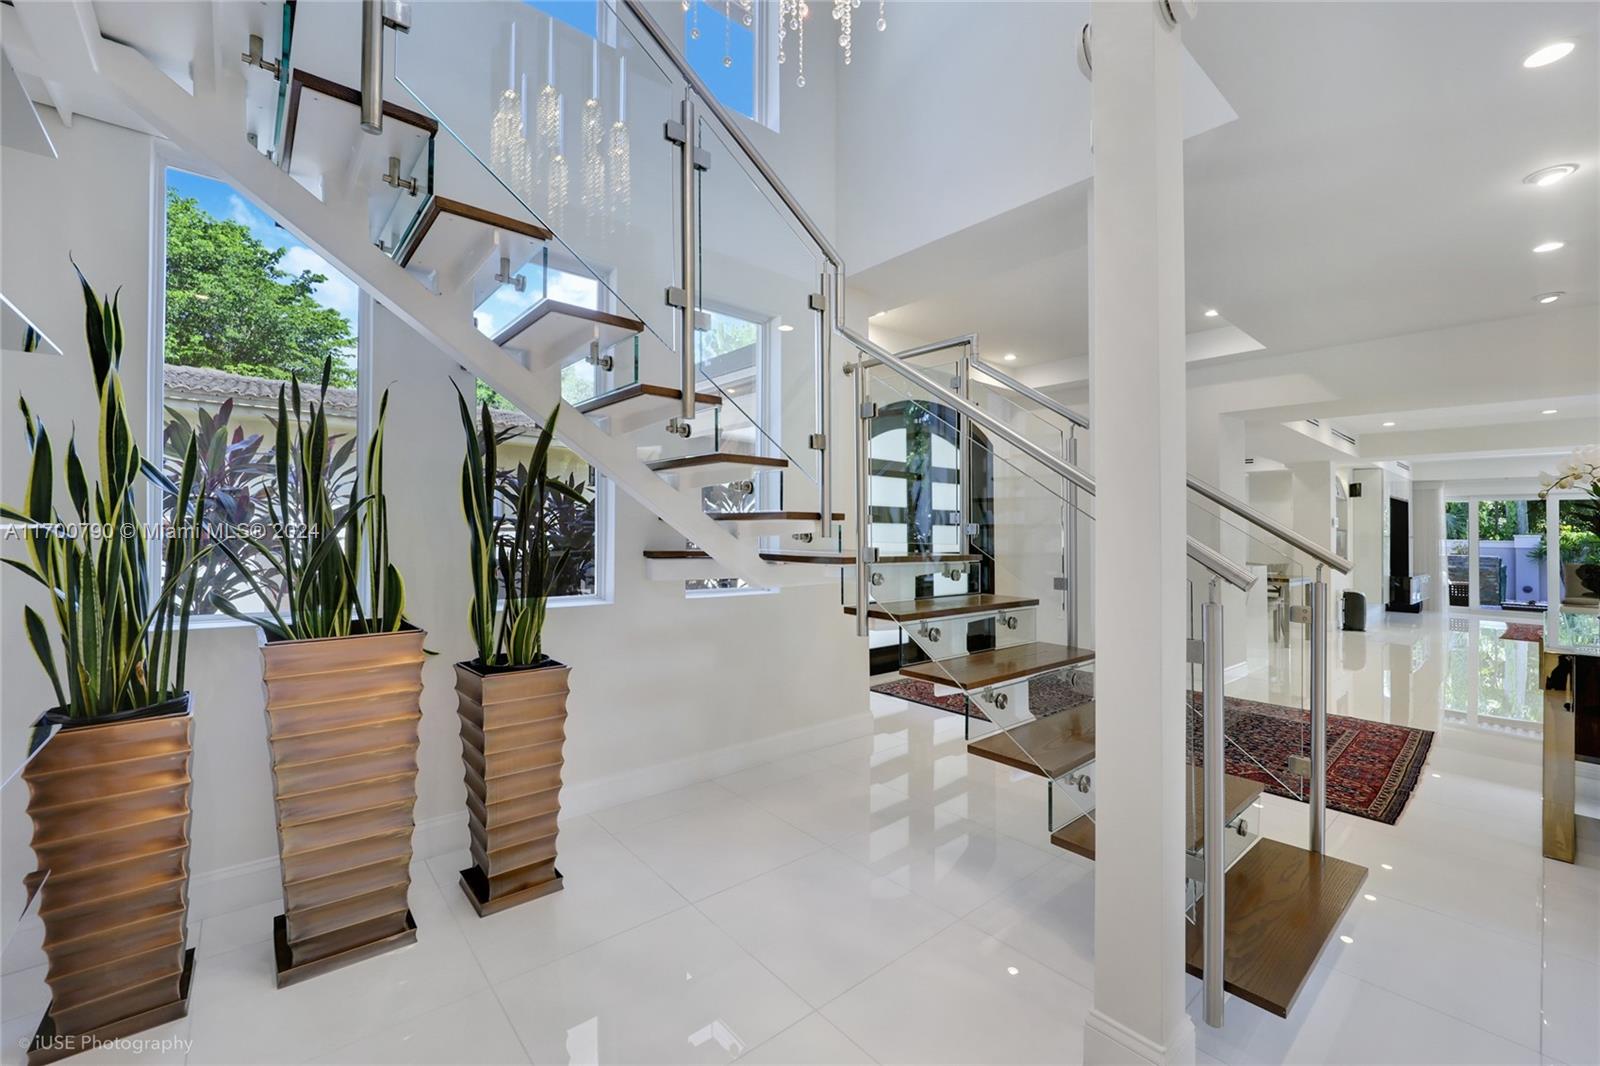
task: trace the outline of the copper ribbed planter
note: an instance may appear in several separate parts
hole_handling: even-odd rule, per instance
[[[461,885],[480,917],[562,889],[562,878],[555,865],[569,667],[552,661],[540,667],[496,669],[483,673],[466,663],[456,663],[457,688],[473,865],[461,872]]]
[[[285,909],[274,926],[279,987],[414,941],[416,928],[407,905],[414,819],[424,631],[410,626],[400,632],[312,640],[268,642],[263,648],[263,670]]]
[[[192,718],[188,694],[176,700],[114,719],[66,725],[26,767],[33,846],[41,871],[49,871],[39,895],[51,1003],[28,1051],[29,1066],[37,1066],[186,1015],[194,952],[186,949],[191,797]]]

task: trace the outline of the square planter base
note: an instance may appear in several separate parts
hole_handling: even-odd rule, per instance
[[[276,987],[282,988],[312,977],[415,943],[417,926],[411,912],[406,910],[405,930],[378,940],[365,943],[336,954],[294,966],[287,936],[286,916],[280,914],[274,919],[273,938],[276,963]]]
[[[27,1066],[41,1066],[91,1049],[101,1044],[123,1038],[186,1016],[188,1012],[189,999],[196,949],[190,948],[185,953],[180,985],[180,1000],[111,1023],[87,1034],[57,1034],[53,1015],[48,1007],[33,1038],[28,1045]]]
[[[476,865],[460,871],[460,885],[480,918],[521,903],[555,893],[563,888],[564,880],[557,869],[553,878],[545,882],[512,892],[493,899],[488,899],[488,885],[481,870]]]

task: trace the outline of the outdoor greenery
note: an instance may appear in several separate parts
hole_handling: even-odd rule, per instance
[[[202,547],[221,537],[256,577],[254,586],[225,555],[215,555],[196,565],[196,612],[216,611],[215,601],[221,598],[237,605],[254,587],[264,590],[276,606],[284,606],[282,581],[245,540],[239,527],[265,524],[267,494],[275,476],[274,456],[262,433],[247,433],[242,426],[231,425],[236,408],[230,398],[213,410],[197,407],[191,414],[169,405],[162,435],[166,473],[176,480],[192,440],[199,456],[198,488],[213,519],[201,533]],[[347,500],[356,478],[354,435],[332,434],[328,442],[334,453],[327,466],[330,489],[335,501]],[[175,496],[165,493],[165,512],[170,518]]]
[[[271,639],[300,640],[399,630],[404,622],[404,581],[389,557],[383,454],[388,397],[385,390],[366,457],[363,497],[353,481],[345,501],[337,500],[330,476],[330,460],[338,458],[329,429],[327,399],[334,359],[330,356],[323,361],[318,398],[303,403],[298,375],[279,390],[273,453],[274,477],[265,499],[272,544],[250,532],[240,532],[245,542],[258,553],[283,590],[287,614],[253,567],[225,539],[217,544],[265,607],[265,616],[250,617],[220,594],[212,600],[218,610],[259,625]],[[359,574],[367,570],[367,605],[362,602]]]
[[[0,507],[6,520],[22,523],[29,559],[3,561],[48,589],[63,655],[60,669],[44,619],[30,606],[24,606],[25,632],[53,687],[58,713],[74,719],[86,719],[158,705],[184,692],[189,620],[196,590],[194,566],[208,553],[195,534],[205,520],[205,498],[197,486],[198,453],[193,439],[185,450],[176,484],[140,454],[119,373],[124,337],[116,296],[99,298],[79,270],[86,311],[86,340],[99,398],[96,456],[99,480],[90,485],[72,433],[65,452],[65,482],[72,509],[68,518],[56,506],[53,444],[42,421],[35,418],[25,398],[19,401],[31,459],[24,507]],[[161,545],[165,580],[152,595],[151,566],[135,490],[143,476],[169,492],[174,503]]]
[[[552,410],[541,429],[529,462],[506,472],[498,467],[498,448],[517,432],[494,427],[491,404],[480,402],[476,424],[470,407],[458,388],[458,408],[466,440],[461,479],[462,504],[470,532],[469,553],[473,585],[469,625],[478,654],[476,661],[483,666],[529,666],[543,662],[542,633],[549,597],[558,593],[575,552],[581,561],[592,554],[586,549],[593,536],[593,513],[579,486],[548,477],[548,459],[560,406]]]
[[[165,362],[221,370],[235,374],[285,380],[296,374],[310,378],[332,359],[332,386],[353,388],[357,379],[350,355],[355,345],[352,324],[338,311],[318,304],[314,291],[328,277],[308,270],[293,275],[279,267],[287,248],[269,248],[240,223],[211,217],[195,199],[167,192],[167,253]]]

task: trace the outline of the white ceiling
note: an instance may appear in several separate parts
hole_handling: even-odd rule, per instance
[[[1207,2],[1184,32],[1185,45],[1239,118],[1189,137],[1185,150],[1189,329],[1229,323],[1265,345],[1258,354],[1232,356],[1265,377],[1282,355],[1526,315],[1529,328],[1552,310],[1532,302],[1536,293],[1563,289],[1562,311],[1596,303],[1600,255],[1600,5],[1549,3],[1243,3]],[[895,335],[919,339],[979,331],[987,352],[1015,351],[1019,370],[1066,374],[1087,349],[1086,182],[1049,196],[874,268],[857,278]],[[1537,420],[1545,407],[1592,417],[1600,408],[1600,340],[1591,337],[1588,391],[1555,395],[1535,380],[1498,403],[1443,407],[1425,386],[1397,393],[1380,374],[1330,391],[1318,414],[1349,432],[1375,432],[1385,420],[1427,429]],[[1520,61],[1538,46],[1560,37],[1577,40],[1575,53],[1549,67],[1527,71]],[[1576,176],[1546,189],[1523,184],[1525,174],[1560,161],[1581,164]],[[1502,356],[1535,367],[1547,352],[1513,345]],[[1551,238],[1567,242],[1559,252],[1534,256],[1532,246]],[[1436,378],[1461,372],[1437,354]]]

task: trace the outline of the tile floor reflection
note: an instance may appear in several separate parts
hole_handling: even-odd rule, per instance
[[[454,884],[465,853],[417,862],[411,902],[421,928],[417,946],[282,991],[273,989],[268,906],[211,917],[191,930],[202,958],[190,1017],[156,1032],[190,1041],[187,1052],[153,1050],[135,1061],[378,1063],[786,1063],[1077,1062],[1092,996],[1094,864],[1049,845],[1042,781],[966,754],[960,718],[873,694],[866,735],[564,823],[561,841],[565,892],[479,920]],[[1329,850],[1372,869],[1366,888],[1287,1021],[1231,999],[1223,1029],[1207,1029],[1192,1001],[1202,1059],[1239,1065],[1280,1062],[1600,1063],[1600,868],[1547,863],[1539,856],[1538,723],[1526,676],[1533,660],[1498,639],[1505,621],[1423,615],[1336,637],[1335,710],[1438,731],[1423,780],[1395,827],[1335,813],[1328,819]],[[5,975],[2,1061],[13,1063],[47,996],[38,969]],[[1267,836],[1304,844],[1306,807],[1263,795],[1257,818]],[[1237,680],[1229,691],[1269,693],[1299,667],[1285,663]]]

